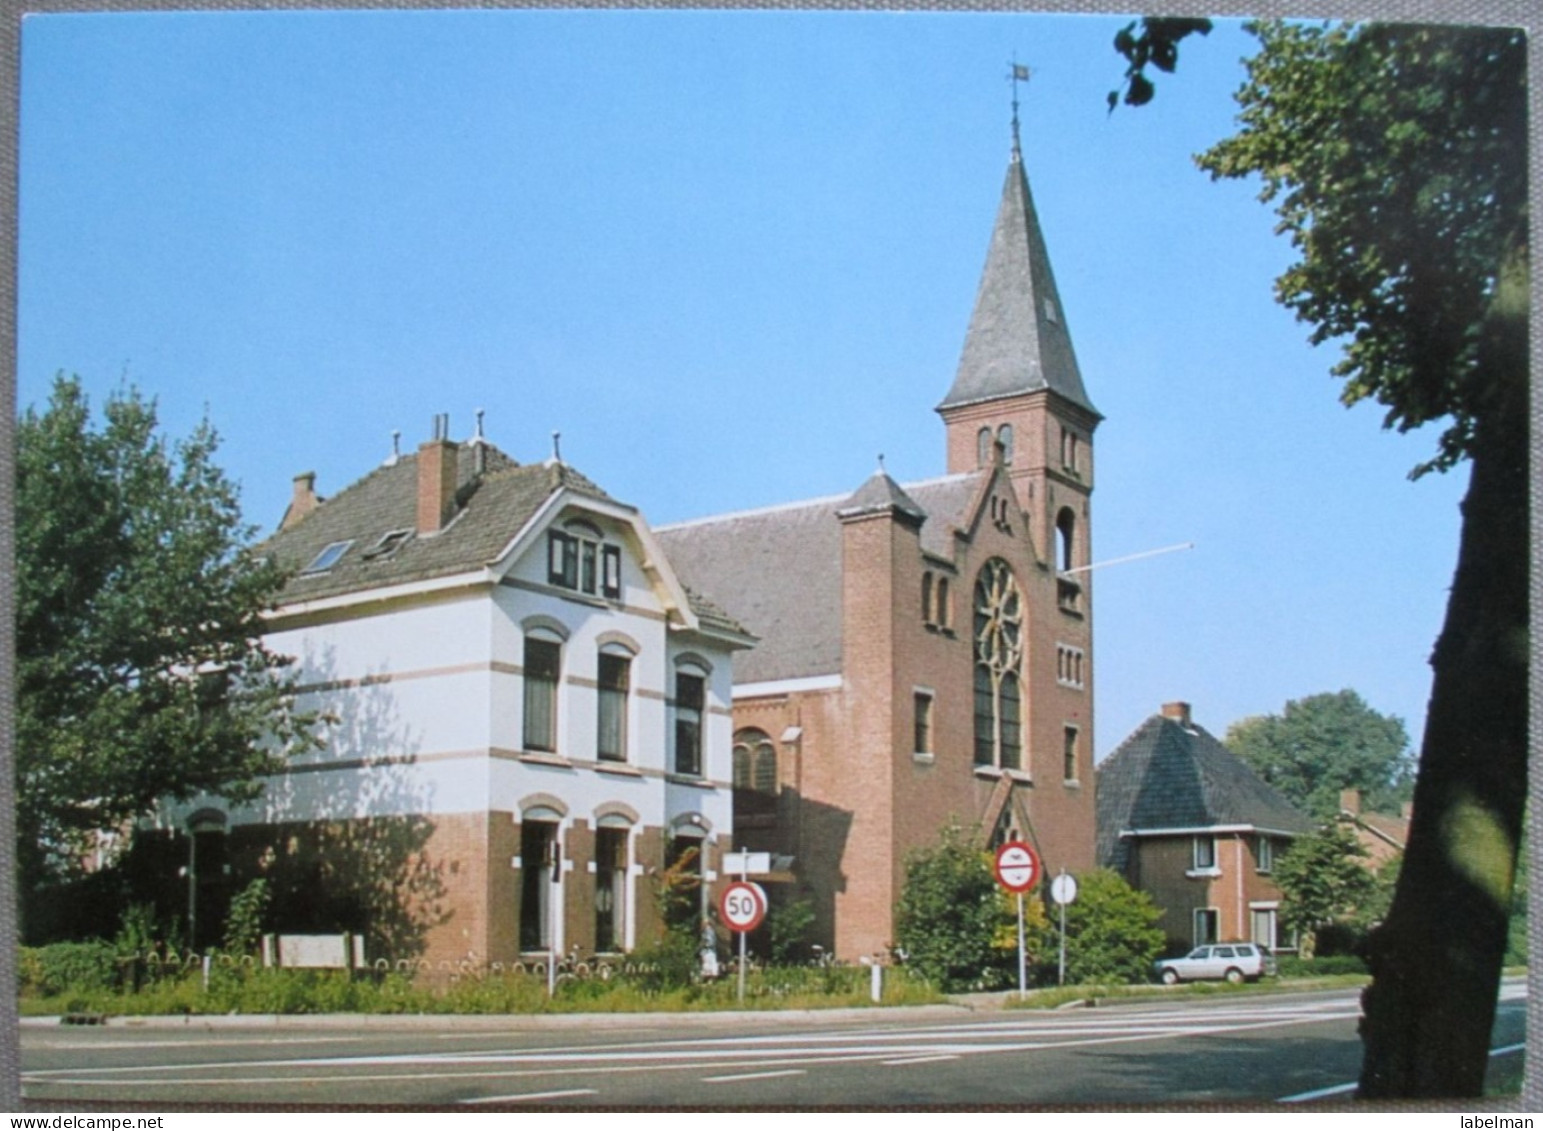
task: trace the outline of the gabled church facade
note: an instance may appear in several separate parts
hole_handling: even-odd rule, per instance
[[[880,468],[853,493],[662,527],[657,536],[685,585],[732,612],[760,642],[733,662],[735,846],[773,854],[772,900],[810,899],[821,943],[845,959],[884,954],[895,943],[893,925],[908,853],[934,842],[949,822],[978,830],[983,844],[1016,836],[1036,845],[1049,872],[1084,870],[1094,864],[1092,587],[1089,574],[1094,432],[1101,418],[1084,388],[1025,172],[1015,124],[1011,160],[956,378],[937,410],[945,426],[946,474],[902,486]]]

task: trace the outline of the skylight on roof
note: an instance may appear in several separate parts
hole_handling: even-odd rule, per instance
[[[309,574],[323,572],[332,568],[353,544],[352,539],[329,544],[302,570],[302,574]]]
[[[375,560],[388,558],[396,552],[408,539],[413,532],[409,529],[400,529],[385,533],[373,546],[363,552],[363,557],[367,560]]]

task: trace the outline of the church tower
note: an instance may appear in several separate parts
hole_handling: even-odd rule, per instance
[[[1093,486],[1093,432],[1102,418],[1089,400],[1081,377],[1023,164],[1015,101],[1011,157],[984,268],[955,380],[938,410],[946,425],[948,473],[960,473],[987,466],[1000,454],[1028,520],[1036,550],[1059,574],[1089,564],[1089,499]],[[1081,606],[1086,573],[1061,579],[1060,604]]]

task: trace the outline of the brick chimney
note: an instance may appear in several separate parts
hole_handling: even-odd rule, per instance
[[[1339,801],[1340,810],[1353,816],[1360,815],[1362,804],[1362,794],[1359,789],[1349,788],[1341,790]]]
[[[321,501],[314,491],[316,475],[315,471],[307,471],[294,476],[292,499],[280,523],[280,530],[288,529],[317,508]]]
[[[1161,713],[1163,717],[1174,720],[1187,729],[1192,726],[1191,717],[1191,705],[1187,702],[1179,701],[1162,704]]]
[[[442,530],[453,514],[458,462],[456,444],[448,438],[448,414],[434,416],[434,438],[420,445],[417,456],[418,487],[417,492],[417,533],[421,536],[432,535]]]

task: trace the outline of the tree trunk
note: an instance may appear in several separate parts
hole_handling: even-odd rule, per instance
[[[1469,490],[1463,503],[1459,556],[1443,628],[1432,657],[1434,679],[1420,758],[1409,840],[1390,913],[1367,943],[1373,981],[1363,994],[1362,1034],[1365,1048],[1359,1095],[1365,1099],[1481,1096],[1507,933],[1516,857],[1525,807],[1527,775],[1529,552],[1527,260],[1525,249],[1507,258],[1485,336],[1482,361],[1490,397],[1476,423]]]

